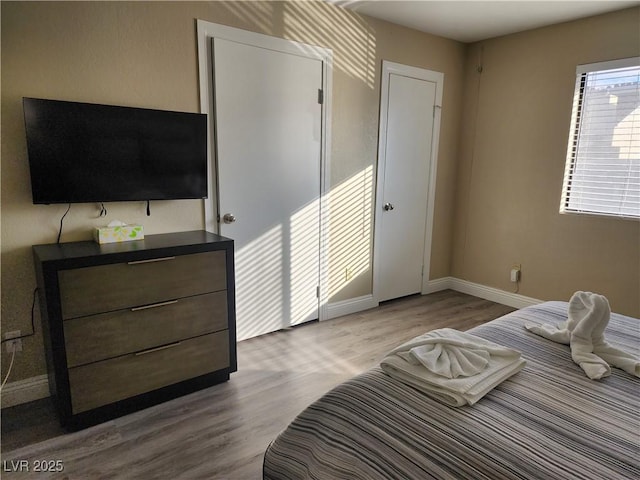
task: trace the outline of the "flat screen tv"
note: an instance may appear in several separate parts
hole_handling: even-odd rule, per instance
[[[33,204],[166,200],[177,199],[198,199],[207,197],[207,119],[205,114],[189,113],[31,98],[24,98],[23,102],[31,180]]]

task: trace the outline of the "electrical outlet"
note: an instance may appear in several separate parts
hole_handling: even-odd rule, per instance
[[[520,281],[521,269],[521,265],[519,264],[514,264],[510,272],[510,281],[516,283]]]
[[[21,336],[21,331],[17,330],[18,331],[13,331],[5,333],[5,339],[9,341],[5,342],[6,346],[6,350],[8,353],[17,352],[22,352],[22,338],[16,338]]]

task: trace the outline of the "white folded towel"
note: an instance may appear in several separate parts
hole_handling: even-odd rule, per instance
[[[604,296],[589,292],[577,291],[570,299],[568,310],[568,320],[558,326],[525,324],[525,328],[532,332],[559,343],[570,344],[572,358],[585,372],[590,379],[599,379],[610,375],[611,371],[610,366],[618,367],[636,376],[640,376],[640,359],[607,343],[605,339],[604,332],[609,322],[611,313],[608,300]]]
[[[486,368],[490,360],[489,352],[467,342],[460,342],[450,338],[439,338],[435,337],[426,340],[424,344],[412,348],[407,352],[397,352],[400,356],[413,365],[422,365],[433,373],[449,378],[456,378],[460,376],[471,376],[479,373]]]
[[[468,333],[446,328],[432,331],[411,340],[391,351],[382,361],[380,365],[384,372],[402,382],[412,386],[444,403],[452,406],[473,405],[488,392],[500,383],[523,368],[526,362],[522,359],[519,352],[496,344]]]

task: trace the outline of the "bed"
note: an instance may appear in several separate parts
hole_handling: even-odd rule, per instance
[[[473,406],[449,407],[388,376],[377,366],[334,388],[302,412],[269,446],[264,456],[263,475],[266,480],[302,479],[361,480],[390,479],[545,479],[640,479],[640,379],[614,367],[610,376],[597,381],[589,379],[571,359],[570,348],[535,335],[524,328],[524,323],[559,324],[567,319],[567,302],[547,302],[519,310],[471,330],[474,335],[521,352],[527,363],[524,369],[498,385]],[[605,335],[608,342],[637,355],[640,351],[640,320],[612,313]]]

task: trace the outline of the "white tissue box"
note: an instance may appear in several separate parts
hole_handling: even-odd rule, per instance
[[[116,226],[111,226],[96,228],[94,232],[94,239],[97,243],[101,244],[121,242],[144,239],[144,235],[143,226],[139,225],[120,225]]]

